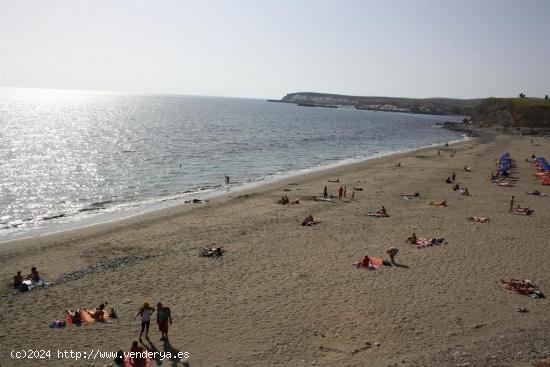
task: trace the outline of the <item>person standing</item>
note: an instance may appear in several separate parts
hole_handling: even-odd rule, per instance
[[[230,177],[226,175],[225,176],[225,182],[226,184],[230,184]]]
[[[342,200],[343,194],[343,186],[340,186],[339,191],[338,189],[338,194],[339,200]]]
[[[510,206],[509,211],[512,211],[513,209],[514,204],[514,200],[515,196],[513,194],[510,201]]]
[[[142,341],[142,335],[145,331],[145,335],[146,339],[148,339],[148,335],[150,324],[151,315],[154,313],[155,309],[149,306],[150,305],[146,302],[145,302],[138,312],[135,316],[135,317],[140,316],[142,321],[141,322],[141,330],[139,340]]]
[[[390,247],[386,252],[390,257],[390,259],[391,263],[395,265],[395,257],[397,254],[399,250],[398,249],[394,247]]]
[[[343,197],[346,198],[347,196],[347,186],[345,186],[344,189]]]
[[[355,199],[355,191],[352,191],[352,193],[351,200],[354,201]]]
[[[168,332],[169,324],[172,325],[171,311],[169,307],[164,307],[160,301],[157,305],[157,323],[162,336],[160,340],[167,342],[168,340]]]
[[[456,175],[453,171],[452,173],[452,177],[451,175],[452,181],[453,182],[454,182],[456,178]]]
[[[325,184],[323,195],[324,199],[327,199],[328,197],[328,189],[326,185]]]

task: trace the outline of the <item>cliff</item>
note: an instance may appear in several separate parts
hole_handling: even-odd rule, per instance
[[[539,128],[550,129],[550,101],[534,98],[488,98],[483,101],[474,111],[472,115],[472,125],[481,127],[494,126],[501,126],[507,128],[530,128],[537,129]]]
[[[297,103],[296,104],[309,107],[343,107],[372,110],[417,113],[445,115],[461,115],[470,116],[481,101],[480,99],[461,99],[439,98],[415,99],[407,98],[354,96],[306,92],[288,94],[279,101],[270,101],[275,102]]]

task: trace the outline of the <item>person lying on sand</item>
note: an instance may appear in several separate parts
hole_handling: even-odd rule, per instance
[[[336,180],[328,180],[328,182],[335,183],[339,183],[340,181],[338,177]]]
[[[302,226],[311,226],[317,224],[314,219],[312,215],[310,213],[304,220],[302,223]]]
[[[381,209],[377,211],[372,213],[368,213],[367,216],[382,217],[389,217],[389,216],[385,207],[383,205]]]
[[[300,204],[299,199],[289,199],[287,195],[283,195],[281,198],[280,200],[279,198],[278,204],[286,205],[289,204]]]
[[[418,238],[415,244],[418,249],[432,246],[437,245],[441,245],[445,243],[444,238]]]
[[[358,191],[363,191],[363,188],[359,187],[353,187],[353,190]]]
[[[421,194],[417,192],[415,193],[402,193],[402,196],[405,197],[419,197],[420,195]]]
[[[535,190],[533,191],[527,192],[528,194],[536,196],[545,196],[547,195],[537,190]]]
[[[406,242],[409,243],[416,245],[418,249],[419,248],[426,247],[436,245],[441,245],[445,243],[445,242],[444,238],[418,238],[414,232],[412,236],[408,237]]]
[[[532,281],[528,280],[523,280],[511,279],[507,281],[501,279],[501,285],[506,289],[512,292],[525,295],[529,295],[535,292],[536,287]]]
[[[429,205],[431,205],[441,207],[447,207],[448,205],[446,201],[447,200],[439,200],[441,201],[430,202]]]
[[[489,222],[489,218],[483,217],[479,217],[473,216],[475,217],[469,217],[468,220],[470,221],[482,223],[487,223]]]
[[[528,207],[524,208],[519,207],[519,204],[517,207],[513,209],[513,213],[515,214],[522,215],[527,215],[527,216],[531,215],[534,211]]]
[[[205,247],[202,248],[199,254],[199,256],[206,257],[218,257],[223,255],[224,251],[223,247],[218,247],[214,246],[209,248]]]
[[[453,191],[457,191],[460,190],[460,187],[458,183],[456,183],[452,188]]]

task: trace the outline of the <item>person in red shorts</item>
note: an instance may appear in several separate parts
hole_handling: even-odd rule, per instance
[[[161,332],[162,336],[160,340],[168,341],[168,332],[169,324],[172,324],[171,312],[169,307],[164,307],[160,301],[157,305],[157,323],[159,327],[159,331]]]

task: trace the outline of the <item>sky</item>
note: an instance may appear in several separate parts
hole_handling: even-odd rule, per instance
[[[522,91],[531,97],[550,93],[550,0],[544,0],[276,0],[134,1],[130,0],[54,1],[0,0],[0,86],[114,91],[143,94],[175,94],[265,98],[280,98],[290,92],[307,91],[359,95],[427,98],[432,97],[473,98],[515,96]]]

